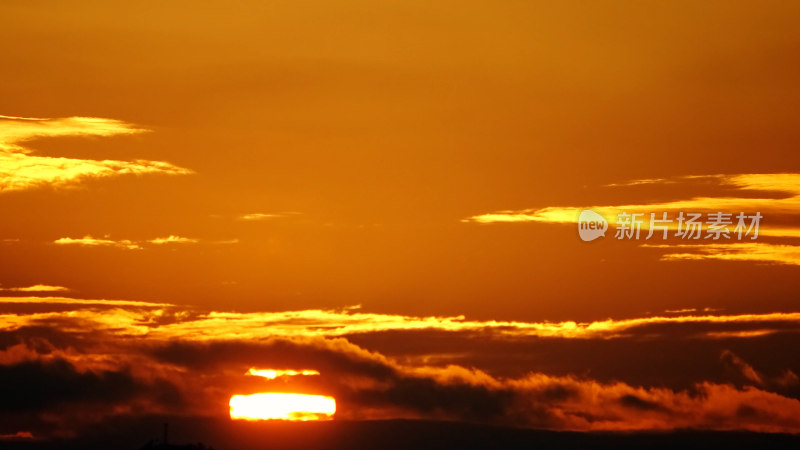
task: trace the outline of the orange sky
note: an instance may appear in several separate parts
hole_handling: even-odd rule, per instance
[[[0,293],[7,330],[36,325],[31,313],[120,310],[158,307],[174,315],[175,322],[209,325],[192,314],[263,314],[297,310],[318,318],[319,311],[338,311],[371,325],[320,335],[322,339],[362,336],[358,344],[416,368],[421,362],[384,334],[417,332],[472,333],[495,319],[529,337],[550,322],[558,325],[548,338],[569,340],[572,320],[586,339],[603,338],[579,327],[603,323],[689,315],[745,317],[743,328],[702,331],[760,338],[795,326],[800,265],[800,165],[797,105],[800,100],[798,3],[684,2],[299,1],[295,1],[157,2],[123,5],[105,2],[7,1],[0,4],[0,179]],[[709,242],[640,242],[606,239],[582,243],[572,219],[550,220],[544,211],[568,215],[585,207],[629,207],[658,213],[682,202],[700,210],[761,211],[765,233],[753,247],[728,247]],[[441,349],[447,361],[502,376],[506,368],[484,355],[454,357],[466,340]],[[535,360],[526,368],[559,377],[586,374],[589,366]],[[769,363],[775,379],[796,368],[777,355]],[[797,394],[760,383],[759,388],[796,403]],[[677,389],[633,374],[630,383]],[[776,332],[769,312],[790,314]],[[479,220],[487,215],[527,217],[521,221]],[[234,316],[216,321],[221,340]],[[325,316],[319,323],[340,326],[344,318]],[[147,335],[158,340],[179,332],[167,329]],[[717,362],[728,343],[708,351]],[[708,373],[697,373],[694,382],[709,381]],[[629,379],[612,374],[601,382]]]

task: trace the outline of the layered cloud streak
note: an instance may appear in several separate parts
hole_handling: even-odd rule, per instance
[[[124,122],[111,119],[87,117],[76,117],[53,119],[0,116],[0,192],[21,191],[45,186],[60,187],[75,185],[88,179],[112,177],[129,174],[139,175],[152,174],[183,175],[193,173],[192,171],[163,161],[139,160],[128,161],[116,160],[100,160],[34,155],[32,150],[22,144],[35,139],[50,137],[81,136],[96,136],[104,137],[135,134],[147,131]]]

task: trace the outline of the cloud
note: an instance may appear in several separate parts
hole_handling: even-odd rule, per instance
[[[96,247],[114,247],[126,249],[142,249],[140,245],[129,240],[122,240],[100,239],[88,235],[81,238],[70,238],[68,237],[56,239],[53,244],[60,245],[72,245]]]
[[[60,297],[0,297],[0,304],[61,304],[84,305],[109,306],[157,307],[161,307],[174,306],[168,303],[149,302],[129,300],[84,299]]]
[[[247,313],[211,312],[195,316],[193,320],[168,324],[154,331],[165,336],[192,334],[197,339],[231,339],[252,337],[309,335],[326,336],[344,336],[365,333],[392,331],[437,330],[457,332],[491,332],[498,335],[573,338],[614,338],[634,332],[638,329],[673,324],[727,325],[732,324],[762,324],[767,328],[777,323],[800,324],[800,313],[745,314],[741,315],[696,315],[663,317],[659,316],[616,320],[612,319],[582,323],[570,321],[557,322],[480,321],[466,320],[463,316],[445,317],[421,317],[355,312],[344,310],[304,310],[272,313]]]
[[[800,382],[800,378],[792,370],[786,369],[776,380],[777,384],[783,387],[792,387],[797,386]]]
[[[28,431],[16,431],[18,432],[7,434],[0,434],[0,440],[23,440],[34,439],[34,435]]]
[[[90,371],[80,372],[65,360],[55,360],[51,362],[30,361],[9,365],[0,365],[0,382],[4,386],[14,386],[14,389],[8,389],[0,406],[0,412],[15,412],[36,411],[67,402],[94,403],[98,401],[111,402],[123,399],[135,392],[136,384],[131,375],[123,372],[101,371],[96,372]]]
[[[264,220],[281,217],[284,217],[280,214],[255,213],[245,214],[239,216],[239,219],[249,221]]]
[[[27,428],[38,436],[74,434],[81,425],[100,421],[111,416],[146,411],[153,413],[173,412],[185,404],[181,391],[169,381],[156,377],[149,379],[135,375],[130,369],[122,367],[111,370],[80,370],[66,360],[57,358],[47,361],[37,360],[0,365],[0,384],[8,388],[3,390],[3,401],[0,405],[0,423],[13,429]]]
[[[752,331],[753,326],[766,333],[777,332],[800,325],[800,312],[756,314],[722,315],[711,314],[658,316],[585,322],[566,321],[560,322],[482,321],[468,320],[463,316],[443,316],[423,317],[361,312],[347,308],[339,310],[326,310],[316,309],[274,312],[255,312],[183,311],[178,317],[164,316],[164,311],[120,311],[97,314],[92,311],[75,311],[71,317],[84,320],[96,329],[113,328],[136,335],[144,331],[152,338],[167,339],[191,336],[194,341],[210,340],[262,339],[277,336],[304,336],[337,337],[380,332],[434,330],[449,332],[482,333],[508,337],[528,337],[574,339],[614,339],[637,333],[653,334],[666,327],[690,326],[697,336],[713,338],[715,332]],[[111,305],[150,306],[165,306],[169,304],[120,300],[87,300],[52,297],[4,297],[2,302],[15,303],[36,302]],[[17,316],[16,320],[46,321],[50,313]],[[142,329],[141,324],[158,320],[159,327]],[[15,317],[0,315],[0,330],[4,317],[11,320]]]
[[[68,321],[61,312],[35,312],[27,314],[0,314],[0,331],[54,327],[64,330],[92,330],[134,340],[144,339],[150,342],[177,342],[186,340],[216,346],[231,345],[221,352],[232,357],[242,348],[237,342],[263,342],[275,339],[344,339],[397,358],[411,365],[477,365],[511,376],[523,376],[528,366],[565,374],[590,372],[604,381],[627,379],[640,383],[673,383],[674,388],[687,388],[699,373],[705,380],[728,381],[716,368],[721,350],[730,349],[757,361],[765,355],[749,350],[755,341],[769,348],[793,348],[800,343],[800,313],[651,317],[584,323],[567,322],[559,323],[468,321],[461,318],[424,318],[363,313],[349,318],[347,312],[314,310],[265,313],[219,313],[195,311],[158,304],[134,304],[123,310],[111,301],[81,304],[81,310],[69,311]],[[256,366],[298,371],[318,368],[307,365],[313,361],[289,359],[297,364],[284,365],[286,360],[251,360],[236,370],[238,374]],[[775,377],[787,370],[800,374],[800,366],[788,365],[771,369]],[[200,360],[204,357],[191,358],[192,352],[182,348],[176,351],[181,357]],[[250,358],[259,349],[243,349],[242,358]],[[630,356],[644,364],[631,370]],[[694,349],[690,363],[685,352],[687,344]],[[697,370],[684,371],[688,363]]]
[[[672,314],[678,314],[697,313],[704,312],[706,313],[720,310],[716,308],[706,307],[704,308],[684,308],[671,310],[671,309],[664,310],[665,313]]]
[[[110,119],[86,117],[74,117],[57,119],[25,118],[6,116],[0,116],[0,192],[18,191],[38,188],[44,186],[62,187],[79,184],[85,180],[95,178],[104,178],[130,174],[140,175],[149,174],[186,175],[194,172],[164,161],[136,160],[130,161],[110,160],[96,160],[32,155],[32,150],[19,144],[38,138],[73,136],[108,136],[136,134],[147,131],[121,121]]]
[[[671,183],[703,180],[712,181],[719,187],[725,187],[739,191],[760,192],[761,196],[743,195],[739,196],[697,197],[665,202],[613,205],[553,206],[536,209],[512,210],[499,211],[479,214],[463,220],[467,222],[484,223],[509,223],[530,222],[563,224],[576,223],[580,212],[585,209],[590,209],[604,216],[612,225],[617,223],[617,214],[621,212],[634,213],[643,213],[648,218],[650,213],[673,212],[714,212],[719,211],[735,213],[744,212],[750,214],[761,212],[763,216],[800,215],[800,174],[792,173],[768,174],[712,175],[680,177]],[[760,226],[759,235],[777,237],[800,237],[800,228],[792,226]],[[635,186],[666,182],[660,179],[650,179],[633,181],[616,186]],[[649,224],[645,221],[642,229],[646,229]]]
[[[162,238],[157,238],[149,240],[134,241],[130,240],[114,240],[107,238],[96,238],[88,235],[81,238],[72,238],[66,237],[55,240],[53,244],[60,245],[73,245],[95,247],[114,247],[123,249],[136,250],[142,249],[144,244],[162,245],[167,244],[182,244],[199,243],[198,239],[189,238],[172,235]]]
[[[283,212],[281,213],[255,213],[243,214],[237,217],[239,220],[252,221],[260,221],[273,219],[286,217],[301,214],[297,212]]]
[[[44,118],[29,118],[0,115],[0,148],[27,151],[26,149],[13,145],[17,143],[44,137],[83,136],[107,136],[142,133],[146,130],[134,126],[118,120],[92,117],[75,117],[54,119]]]
[[[267,364],[277,362],[312,367],[321,373],[318,390],[334,395],[341,406],[338,418],[360,419],[397,417],[476,421],[569,430],[624,430],[694,428],[727,429],[747,429],[763,431],[800,431],[800,404],[797,400],[750,386],[736,387],[732,385],[707,382],[697,382],[688,390],[633,386],[622,382],[601,382],[577,376],[556,376],[533,372],[518,378],[499,378],[482,371],[453,365],[440,367],[402,365],[381,355],[369,352],[340,339],[277,338],[259,342],[237,341],[225,343],[204,343],[176,341],[154,351],[160,363],[177,364],[198,373],[206,373],[254,361]],[[233,383],[248,392],[279,387],[284,384],[242,385],[237,377],[222,383]],[[756,413],[745,418],[739,415],[743,407]],[[287,388],[313,387],[304,382]]]
[[[759,262],[790,265],[800,265],[800,245],[785,245],[762,243],[746,243],[726,243],[718,244],[714,243],[691,245],[643,245],[645,247],[665,249],[669,252],[661,256],[661,260],[667,261],[690,260],[710,260]]]
[[[237,244],[241,241],[237,238],[232,238],[234,239],[226,239],[214,241],[212,241],[213,244],[222,245],[230,245]]]
[[[413,418],[456,420],[568,430],[641,430],[689,428],[800,432],[800,405],[795,366],[775,366],[776,354],[764,359],[754,342],[792,354],[800,327],[800,316],[796,313],[726,316],[691,316],[633,319],[547,328],[551,324],[469,321],[462,318],[425,318],[363,313],[352,310],[330,311],[315,310],[266,313],[204,313],[171,306],[149,309],[98,302],[93,308],[0,315],[0,379],[10,382],[24,378],[19,395],[0,408],[0,419],[18,430],[41,414],[58,419],[33,431],[37,436],[54,432],[47,425],[68,430],[118,414],[157,414],[170,411],[184,415],[212,416],[225,414],[230,395],[260,392],[297,392],[335,396],[340,419]],[[430,362],[409,357],[418,336],[422,351],[433,352],[444,344],[473,353],[463,364]],[[779,334],[717,341],[695,337],[712,329],[744,330],[772,326]],[[399,354],[393,356],[355,343],[354,338],[366,343],[391,331]],[[494,358],[518,366],[519,375],[498,375],[485,361]],[[271,367],[276,377],[248,376],[250,368]],[[684,386],[664,384],[675,374],[685,377]],[[649,371],[655,373],[649,381],[634,378]],[[277,376],[277,374],[319,373],[315,376]],[[49,386],[38,393],[30,393],[40,382]],[[559,368],[546,365],[559,362],[572,365]],[[90,384],[97,387],[91,394],[84,391]],[[565,329],[585,331],[553,333]],[[791,356],[781,361],[793,364]]]
[[[615,183],[611,183],[604,186],[608,187],[622,187],[642,185],[659,184],[669,184],[678,182],[674,179],[656,178],[651,178],[649,179],[640,179],[630,180],[623,182]]]
[[[762,377],[753,367],[731,351],[726,349],[721,354],[721,360],[730,366],[750,382],[760,386],[764,384]]]
[[[727,429],[748,429],[762,431],[800,431],[800,404],[797,400],[750,386],[736,387],[732,385],[704,382],[695,383],[689,391],[654,387],[637,387],[621,382],[602,382],[577,376],[554,376],[535,372],[518,378],[498,378],[479,370],[456,366],[433,367],[404,365],[376,353],[368,352],[342,339],[300,338],[274,338],[264,341],[199,342],[177,340],[153,349],[158,364],[176,365],[196,374],[218,373],[214,379],[217,386],[235,386],[233,392],[248,393],[266,390],[295,391],[332,394],[340,406],[337,419],[411,418],[461,420],[567,430],[626,430],[692,428]],[[271,364],[277,362],[287,365],[312,367],[322,374],[315,385],[306,380],[291,384],[294,380],[247,383],[237,374],[224,374],[229,367],[243,367],[250,363]],[[756,413],[746,418],[739,417],[744,407]]]
[[[199,241],[196,239],[183,237],[172,235],[163,238],[159,238],[153,239],[147,242],[158,245],[165,244],[170,244],[177,243],[181,244],[188,243],[196,243]]]
[[[702,382],[694,386],[692,392],[653,387],[637,387],[621,382],[604,383],[580,377],[533,373],[520,378],[501,379],[478,370],[455,366],[439,367],[409,367],[359,348],[340,339],[273,339],[254,343],[239,341],[221,344],[178,341],[153,347],[154,360],[147,364],[152,370],[169,372],[162,378],[177,388],[174,397],[183,398],[193,394],[197,409],[186,413],[200,414],[232,394],[282,390],[312,393],[325,392],[335,397],[340,406],[337,419],[412,418],[474,421],[567,430],[626,430],[692,428],[727,429],[746,429],[762,431],[800,431],[800,402],[757,388]],[[318,383],[267,380],[246,382],[240,372],[228,369],[255,362],[281,361],[285,364],[310,364],[322,374]],[[94,381],[110,374],[121,384],[123,393],[148,398],[153,394],[139,390],[148,384],[132,372],[93,369],[80,372],[87,379]],[[31,368],[54,367],[66,380],[53,379],[47,382],[55,386],[79,384],[74,373],[58,360],[52,363],[28,362],[12,365],[18,372],[22,366],[30,377]],[[106,395],[95,395],[79,401],[95,407],[99,397],[112,406],[127,398],[115,395],[116,388]],[[33,404],[39,409],[51,407],[42,400]],[[148,411],[166,406],[156,402]],[[75,402],[79,396],[59,400]],[[741,418],[743,408],[751,413]],[[13,412],[20,412],[12,401]]]
[[[40,284],[35,285],[22,287],[5,288],[1,288],[0,290],[4,291],[17,292],[67,292],[71,289],[61,286],[56,286]]]

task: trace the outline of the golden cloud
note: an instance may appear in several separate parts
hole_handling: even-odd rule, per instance
[[[784,245],[764,243],[746,243],[722,243],[675,245],[643,245],[646,247],[667,249],[672,252],[664,254],[661,259],[665,261],[693,260],[749,261],[791,265],[800,265],[800,246],[794,245]]]
[[[81,238],[70,238],[68,237],[56,239],[53,244],[60,245],[73,245],[97,247],[107,246],[108,247],[115,247],[127,249],[141,249],[141,246],[129,240],[122,240],[100,239],[88,235]]]
[[[14,292],[66,292],[71,290],[66,287],[41,284],[36,284],[36,285],[20,287],[4,288],[0,290]]]
[[[726,211],[731,212],[760,212],[764,215],[771,214],[800,214],[800,174],[792,173],[769,174],[714,175],[683,177],[676,180],[637,180],[621,185],[638,185],[706,179],[714,181],[720,185],[746,191],[758,191],[766,194],[759,197],[695,197],[676,201],[635,204],[579,206],[552,206],[536,209],[513,210],[499,211],[476,215],[463,221],[480,223],[519,222],[559,223],[563,224],[576,223],[580,212],[585,209],[590,209],[602,215],[612,224],[616,224],[617,214],[621,212],[645,214],[676,211],[697,212]],[[759,235],[778,237],[800,237],[800,227],[774,227],[762,226],[759,230]],[[649,222],[644,222],[643,229],[647,226]]]
[[[757,325],[761,334],[777,331],[776,324],[800,325],[800,312],[724,315],[705,314],[670,316],[658,316],[585,322],[566,321],[560,322],[482,321],[466,320],[464,316],[422,317],[359,312],[352,309],[332,310],[315,309],[294,311],[241,313],[237,312],[221,312],[171,311],[166,303],[119,300],[86,300],[51,297],[0,297],[0,303],[70,303],[112,307],[121,306],[144,307],[138,311],[115,308],[103,310],[86,309],[70,311],[70,318],[96,330],[116,330],[120,333],[136,336],[146,335],[151,338],[165,340],[188,338],[197,341],[228,340],[257,340],[277,337],[341,337],[375,332],[434,330],[450,332],[473,332],[490,333],[499,337],[542,337],[572,339],[610,339],[628,336],[640,327],[676,324],[691,324],[709,326],[743,326],[746,331]],[[0,314],[0,328],[43,324],[60,317],[62,313],[41,312],[23,315]],[[704,337],[714,337],[713,333],[702,333]],[[156,322],[158,326],[145,326]]]
[[[86,299],[59,297],[48,297],[29,296],[25,297],[0,297],[0,304],[58,304],[81,305],[106,306],[113,307],[128,306],[133,307],[156,308],[172,306],[172,304],[166,303],[138,301],[132,300]],[[7,321],[4,323],[9,324],[8,320],[13,317],[14,313],[9,315],[3,315]],[[51,313],[44,313],[45,318]],[[81,314],[74,314],[74,316],[81,316]],[[90,314],[93,316],[98,313]]]
[[[77,184],[87,179],[96,178],[104,178],[129,174],[141,175],[150,174],[185,175],[194,171],[161,161],[137,160],[131,161],[109,160],[96,160],[32,155],[31,150],[18,144],[38,138],[72,136],[103,136],[126,135],[144,132],[145,130],[118,120],[87,117],[74,117],[57,119],[27,118],[7,116],[0,116],[0,192],[20,191],[45,186],[63,187]]]
[[[239,220],[252,221],[260,221],[274,219],[279,218],[283,218],[300,214],[299,212],[295,212],[291,212],[271,213],[253,213],[243,214],[237,217]]]
[[[156,245],[173,244],[186,244],[199,242],[198,239],[189,238],[173,235],[162,238],[157,238],[149,240],[136,241],[128,240],[113,240],[109,238],[95,238],[88,235],[81,238],[72,238],[66,237],[55,240],[53,244],[60,245],[73,245],[95,247],[114,247],[123,249],[136,250],[143,249],[142,244],[152,244]]]
[[[181,243],[179,244],[190,243],[196,243],[199,241],[196,239],[183,237],[172,235],[170,235],[164,238],[157,238],[147,241],[147,242],[158,245],[164,244]]]

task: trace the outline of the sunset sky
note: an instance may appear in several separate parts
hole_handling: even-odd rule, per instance
[[[111,417],[153,414],[227,416],[231,396],[271,392],[335,397],[337,419],[443,419],[563,430],[738,429],[800,433],[800,153],[800,58],[799,2],[596,2],[386,1],[76,2],[11,0],[0,3],[0,345],[0,438],[68,436]],[[618,213],[724,212],[762,215],[758,239],[614,239]],[[605,237],[586,243],[579,238],[576,220],[582,209],[593,209],[612,222]],[[250,369],[288,371],[273,377],[247,375]]]

